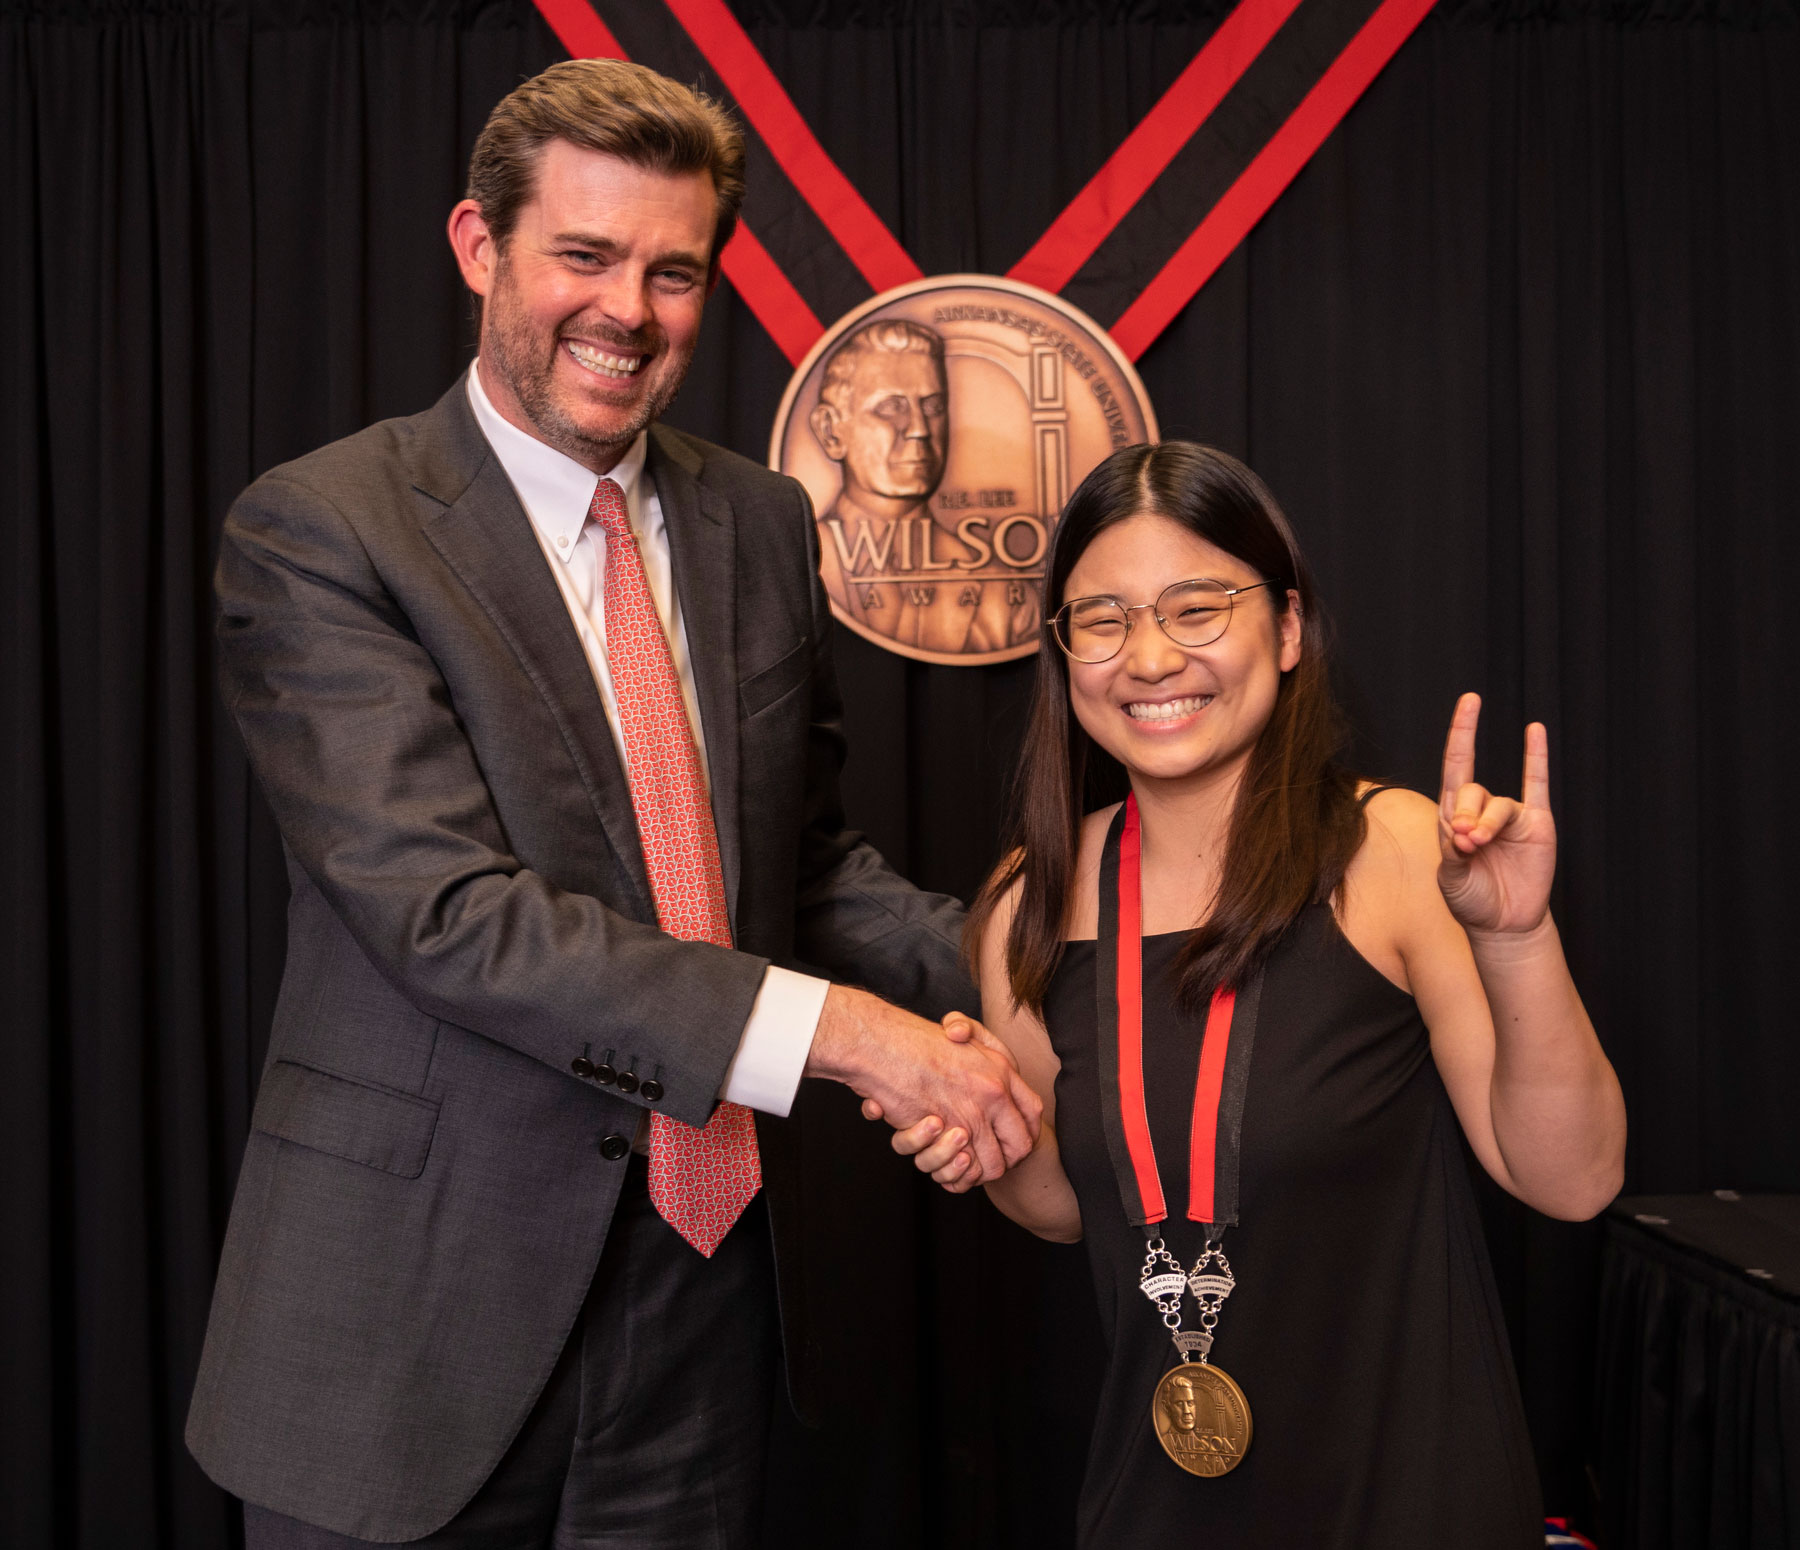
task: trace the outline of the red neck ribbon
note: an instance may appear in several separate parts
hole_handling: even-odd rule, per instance
[[[1097,975],[1100,1020],[1102,1112],[1127,1214],[1136,1226],[1165,1221],[1167,1209],[1148,1124],[1143,1067],[1143,993],[1140,877],[1141,827],[1135,797],[1127,798],[1108,835],[1102,858]],[[1242,1082],[1232,1083],[1237,1112],[1227,1117],[1225,1169],[1220,1169],[1220,1123],[1237,996],[1233,988],[1221,986],[1212,996],[1202,1042],[1190,1129],[1188,1218],[1211,1226],[1235,1220],[1236,1200],[1219,1199],[1218,1174],[1229,1173],[1228,1193],[1235,1198],[1235,1152],[1242,1097]]]

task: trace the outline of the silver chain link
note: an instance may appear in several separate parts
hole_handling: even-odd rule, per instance
[[[1221,1245],[1209,1241],[1187,1277],[1188,1287],[1200,1309],[1198,1324],[1209,1336],[1216,1327],[1222,1304],[1235,1287],[1235,1278]],[[1217,1274],[1207,1274],[1207,1265],[1216,1261],[1218,1268]]]
[[[1164,1325],[1185,1360],[1208,1361],[1222,1304],[1235,1288],[1235,1278],[1220,1242],[1209,1240],[1190,1272],[1184,1270],[1159,1234],[1146,1238],[1146,1256],[1140,1275],[1140,1290],[1157,1307]],[[1198,1332],[1182,1332],[1181,1303],[1185,1293],[1191,1293],[1198,1307]]]
[[[1169,1252],[1161,1236],[1147,1238],[1145,1260],[1140,1276],[1140,1290],[1157,1306],[1165,1326],[1172,1334],[1181,1330],[1181,1300],[1187,1286],[1186,1277],[1179,1261]],[[1158,1272],[1158,1264],[1166,1265],[1168,1269]]]

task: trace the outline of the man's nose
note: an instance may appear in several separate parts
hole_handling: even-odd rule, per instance
[[[906,437],[914,439],[930,440],[930,427],[925,415],[920,401],[909,399],[907,403],[908,409],[908,418],[904,433]]]
[[[598,279],[596,301],[598,308],[609,320],[625,332],[635,332],[642,327],[650,315],[647,276],[623,266],[619,266]]]

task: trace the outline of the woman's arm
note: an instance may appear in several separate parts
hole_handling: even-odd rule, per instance
[[[1495,1181],[1536,1209],[1567,1220],[1591,1218],[1616,1195],[1622,1180],[1626,1120],[1621,1090],[1571,979],[1548,903],[1555,858],[1554,827],[1548,805],[1548,742],[1541,724],[1527,730],[1523,800],[1494,797],[1471,778],[1479,699],[1469,694],[1459,702],[1446,749],[1443,790],[1438,806],[1413,793],[1385,793],[1370,802],[1370,837],[1352,870],[1346,912],[1386,926],[1430,1034],[1434,1058],[1472,1148]]]
[[[1076,1242],[1083,1236],[1078,1204],[1060,1161],[1054,1126],[1054,1084],[1060,1065],[1040,1020],[1013,1002],[1004,962],[1005,945],[1016,897],[1016,886],[990,917],[979,951],[978,968],[985,1028],[953,1013],[944,1019],[947,1034],[954,1039],[995,1038],[1010,1051],[1024,1080],[1042,1099],[1043,1113],[1038,1142],[1031,1153],[986,1187],[990,1199],[1002,1213],[1040,1237],[1061,1242]],[[931,1116],[891,1138],[896,1152],[914,1157],[916,1166],[954,1194],[971,1188],[979,1177],[967,1148],[968,1136],[959,1128],[943,1131],[942,1122]]]

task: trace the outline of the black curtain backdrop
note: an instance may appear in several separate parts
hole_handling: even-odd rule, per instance
[[[1512,788],[1523,721],[1548,722],[1563,846],[1559,914],[1577,975],[1627,1090],[1630,1191],[1800,1189],[1792,983],[1796,647],[1790,602],[1800,538],[1800,15],[1791,1],[1444,0],[1257,230],[1140,363],[1163,428],[1246,456],[1293,514],[1340,623],[1343,680],[1367,771],[1429,789],[1454,694],[1484,691],[1483,773]],[[429,405],[468,359],[473,323],[441,233],[476,130],[503,92],[562,53],[526,0],[172,0],[143,4],[0,0],[0,140],[9,229],[0,245],[6,533],[1,883],[10,1019],[0,1098],[0,1545],[224,1550],[236,1513],[184,1454],[181,1425],[281,963],[285,893],[276,839],[212,689],[208,570],[228,500],[260,471],[374,420]],[[915,1181],[836,1089],[809,1093],[827,1334],[844,1353],[827,1428],[783,1427],[773,1468],[771,1544],[976,1547],[1065,1545],[1098,1352],[1082,1259]],[[1006,269],[1171,81],[1223,13],[1220,4],[733,3],[822,142],[928,272]],[[927,668],[845,636],[851,814],[909,876],[966,895],[989,865],[1031,668]],[[1551,1508],[1587,1512],[1597,1233],[1536,1218],[1489,1192],[1490,1234]],[[724,286],[675,423],[761,458],[788,365]]]

